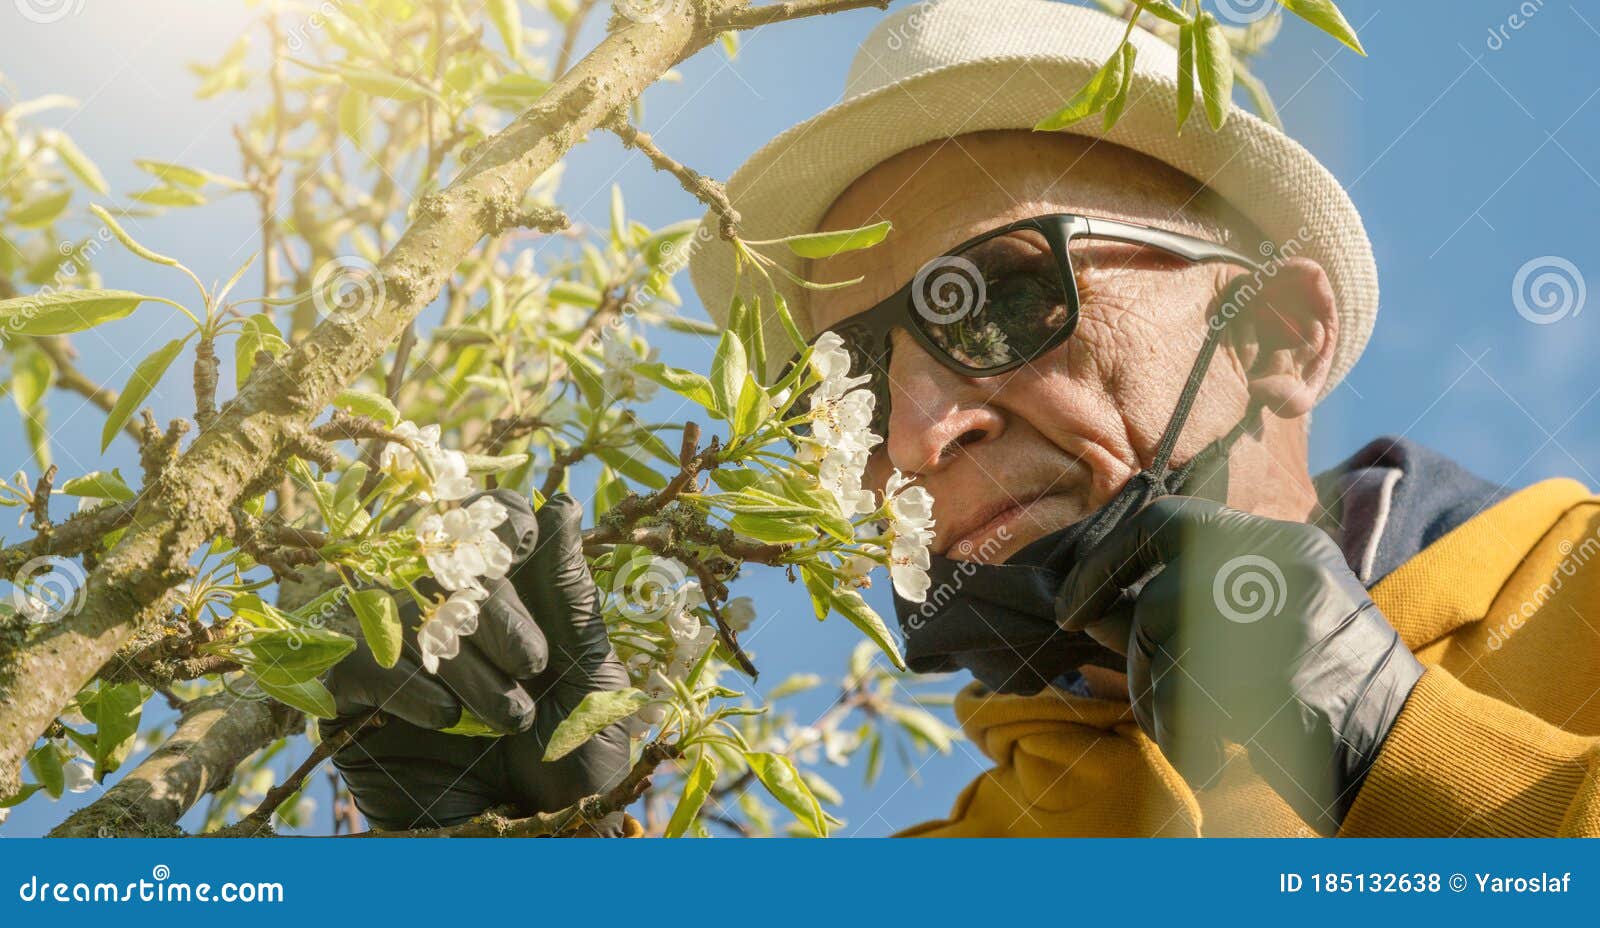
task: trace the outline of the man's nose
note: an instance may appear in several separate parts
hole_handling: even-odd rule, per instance
[[[896,331],[894,349],[888,374],[891,411],[885,445],[891,465],[909,475],[932,474],[948,464],[961,450],[997,439],[1005,428],[1005,419],[990,402],[995,381],[961,376],[940,364],[908,334]]]

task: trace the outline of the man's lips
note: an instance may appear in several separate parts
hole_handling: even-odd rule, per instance
[[[980,509],[975,516],[963,520],[956,528],[957,533],[938,553],[953,559],[995,564],[1034,540],[1069,523],[1077,509],[1076,494],[1058,491],[1041,493],[1026,497],[1000,501]]]

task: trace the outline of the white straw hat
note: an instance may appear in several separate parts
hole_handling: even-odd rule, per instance
[[[839,194],[857,178],[892,155],[932,140],[992,129],[1028,128],[1060,107],[1111,56],[1127,23],[1098,11],[1053,0],[928,0],[886,16],[861,45],[849,72],[843,101],[786,131],[755,153],[727,182],[727,193],[741,217],[740,237],[757,241],[812,231]],[[1206,184],[1254,222],[1270,242],[1320,263],[1330,279],[1340,318],[1339,339],[1324,397],[1341,380],[1363,351],[1375,322],[1379,292],[1371,247],[1358,212],[1337,180],[1303,147],[1269,124],[1235,106],[1221,131],[1210,131],[1197,104],[1181,136],[1176,130],[1176,50],[1160,38],[1136,27],[1131,35],[1138,54],[1126,110],[1111,131],[1104,131],[1098,115],[1078,122],[1065,131],[1112,142],[1155,158]],[[708,211],[689,262],[692,280],[712,319],[725,323],[734,290],[732,245],[718,236],[719,218]],[[807,291],[773,274],[804,335],[811,336]],[[762,305],[768,345],[788,344],[768,305]],[[799,275],[804,260],[782,248],[763,250]],[[752,282],[748,270],[740,284],[748,296],[762,295]],[[773,351],[774,369],[787,360],[787,352]]]

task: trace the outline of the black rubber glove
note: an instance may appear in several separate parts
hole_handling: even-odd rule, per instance
[[[1388,732],[1424,670],[1370,598],[1331,537],[1312,525],[1259,518],[1197,497],[1163,497],[1121,525],[1070,572],[1057,600],[1058,620],[1064,628],[1083,631],[1126,655],[1130,699],[1137,722],[1192,785],[1202,789],[1221,771],[1223,740],[1247,745],[1253,766],[1306,822],[1324,834],[1337,832]]]
[[[324,738],[379,708],[386,715],[383,726],[366,730],[333,757],[361,810],[375,827],[388,830],[456,824],[493,807],[510,806],[525,812],[552,811],[616,784],[627,771],[630,743],[621,723],[608,728],[558,762],[541,762],[548,736],[590,691],[624,689],[630,682],[606,635],[597,592],[582,552],[580,503],[564,495],[553,496],[536,515],[521,496],[501,489],[490,494],[509,510],[509,519],[496,530],[513,551],[513,566],[507,579],[487,584],[490,594],[481,607],[478,629],[464,640],[458,657],[440,662],[438,677],[422,670],[415,645],[416,608],[401,611],[407,626],[405,653],[394,668],[379,668],[363,644],[325,677],[341,716],[321,724]],[[436,730],[458,724],[464,706],[507,737],[491,738],[446,734]],[[621,833],[621,814],[591,824],[600,835]]]

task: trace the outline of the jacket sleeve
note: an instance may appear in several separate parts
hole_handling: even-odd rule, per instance
[[[1463,836],[1513,837],[1544,836],[1600,836],[1600,739],[1573,734],[1512,706],[1470,688],[1442,668],[1430,667],[1415,687],[1375,761],[1341,831],[1341,836]]]

